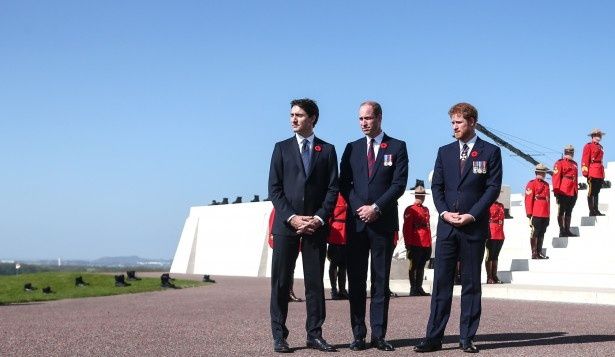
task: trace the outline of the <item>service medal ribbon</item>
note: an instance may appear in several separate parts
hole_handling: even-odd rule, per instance
[[[392,166],[393,162],[393,155],[391,154],[384,154],[384,158],[383,156],[384,162],[384,166]]]

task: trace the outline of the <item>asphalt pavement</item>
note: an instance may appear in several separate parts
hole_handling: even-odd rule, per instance
[[[263,356],[274,355],[269,320],[269,278],[214,277],[216,284],[195,288],[145,293],[4,306],[0,306],[0,356]],[[480,355],[517,356],[615,356],[615,306],[556,303],[490,299],[483,299],[483,311],[480,328],[475,343],[481,350]],[[323,330],[323,337],[340,351],[331,355],[414,355],[412,348],[424,334],[429,311],[429,297],[414,297],[402,296],[391,300],[387,339],[396,347],[396,352],[383,352],[373,349],[355,353],[347,349],[352,337],[349,322],[349,306],[347,301],[327,300],[327,317]],[[290,303],[288,325],[290,332],[288,341],[295,355],[314,355],[323,353],[305,348],[305,303]],[[444,343],[444,350],[429,355],[466,355],[458,350],[459,297],[455,297]],[[296,294],[303,296],[302,280],[296,280]]]

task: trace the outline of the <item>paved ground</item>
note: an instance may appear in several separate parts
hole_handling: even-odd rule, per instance
[[[218,284],[198,288],[139,294],[6,306],[0,306],[0,356],[84,356],[88,355],[105,356],[265,356],[273,354],[270,333],[268,301],[269,279],[216,277]],[[481,355],[516,356],[615,356],[615,306],[606,306],[483,299],[483,317],[476,342],[481,349]],[[347,348],[351,338],[348,320],[349,310],[347,301],[327,301],[327,318],[324,328],[324,337],[341,349],[336,355],[405,355],[412,354],[412,347],[424,333],[430,298],[401,297],[391,300],[388,338],[398,350],[392,354],[371,349],[360,353],[353,353]],[[291,332],[289,342],[296,355],[312,355],[320,353],[304,348],[305,304],[293,303],[290,307],[288,326]],[[444,347],[437,355],[463,355],[457,350],[459,305],[456,297]],[[303,289],[299,285],[295,291],[303,297]],[[302,279],[295,283],[301,285]]]

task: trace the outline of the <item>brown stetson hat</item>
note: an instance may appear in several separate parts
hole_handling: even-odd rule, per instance
[[[416,186],[414,190],[414,195],[429,195],[429,193],[426,193],[426,191],[424,187],[422,186]]]
[[[600,129],[596,128],[595,128],[587,135],[590,136],[602,136],[606,135],[606,133],[601,131]]]

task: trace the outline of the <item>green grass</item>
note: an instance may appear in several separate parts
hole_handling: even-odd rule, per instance
[[[114,295],[166,290],[160,287],[160,278],[143,278],[139,281],[125,281],[132,286],[124,287],[115,287],[114,276],[109,274],[100,274],[68,272],[64,273],[56,272],[45,272],[12,276],[0,276],[0,305],[41,301],[47,301],[64,299]],[[189,280],[175,280],[174,284],[182,288],[206,285],[205,283]],[[75,280],[77,276],[82,276],[84,281],[90,285],[83,287],[75,287]],[[24,284],[30,282],[37,290],[30,292],[24,291]],[[42,289],[49,285],[55,293],[49,294],[43,294]]]

